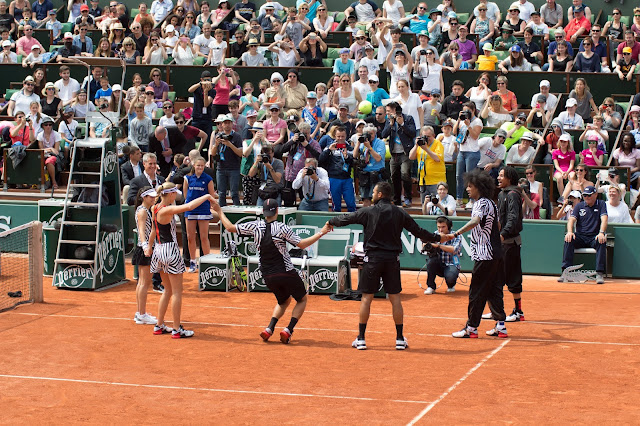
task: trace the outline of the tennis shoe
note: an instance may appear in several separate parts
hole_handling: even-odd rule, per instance
[[[434,294],[436,290],[430,287],[428,287],[424,292],[425,295],[429,295]]]
[[[406,337],[401,338],[403,339],[396,339],[396,347],[395,345],[396,350],[404,350],[408,348],[408,343]]]
[[[142,314],[136,313],[136,317],[135,315],[134,320],[137,324],[147,324],[152,325],[157,323],[157,318],[154,317],[147,313]]]
[[[159,293],[164,293],[164,286],[161,284],[154,284],[153,287],[153,291]]]
[[[604,284],[604,276],[602,272],[598,272],[596,276],[596,284]]]
[[[493,319],[492,314],[493,313],[489,312],[484,314],[483,314],[481,318],[483,319],[487,319],[489,320]]]
[[[504,322],[500,321],[498,321],[493,329],[486,331],[486,335],[496,337],[503,338],[507,338],[508,336],[506,327],[504,326]]]
[[[185,330],[181,324],[179,328],[180,329],[174,330],[172,332],[172,338],[176,339],[192,337],[195,333],[191,330]]]
[[[474,202],[471,200],[466,204],[465,208],[468,210],[474,209],[473,208]]]
[[[524,313],[514,308],[514,309],[510,315],[506,316],[506,317],[505,321],[508,322],[525,321]]]
[[[562,274],[559,278],[558,276],[557,282],[562,283],[567,282],[567,280]]]
[[[286,344],[290,343],[292,333],[290,332],[288,328],[284,328],[280,333],[280,339],[281,343]]]
[[[455,287],[456,286],[447,288],[446,292],[448,293],[452,293],[456,291],[455,288]]]
[[[360,350],[366,350],[367,348],[366,344],[364,339],[362,339],[356,338],[352,343],[352,347],[357,349]]]
[[[468,326],[457,332],[452,333],[452,337],[457,338],[478,338],[477,328]]]
[[[273,335],[273,331],[271,329],[267,328],[260,333],[260,337],[264,340],[263,341],[267,342],[272,335]]]
[[[190,261],[190,264],[188,272],[190,273],[194,273],[197,272],[198,268],[197,267],[197,263],[194,261]]]
[[[157,323],[154,327],[153,335],[158,335],[167,334],[173,331],[172,329],[163,324],[159,325]]]

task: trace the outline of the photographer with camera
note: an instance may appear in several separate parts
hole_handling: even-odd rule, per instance
[[[364,207],[370,206],[373,194],[373,189],[379,181],[384,181],[388,178],[385,163],[386,146],[384,141],[376,137],[377,132],[376,128],[370,125],[366,125],[363,130],[363,134],[357,138],[354,148],[354,156],[358,158],[362,169],[359,175],[359,180],[360,194]]]
[[[248,174],[249,177],[259,176],[260,182],[258,193],[257,205],[261,207],[266,199],[274,198],[280,206],[281,200],[281,191],[284,181],[283,177],[284,173],[284,165],[281,160],[274,158],[274,154],[273,145],[269,143],[263,143],[260,155],[256,155],[255,161]]]
[[[461,207],[464,190],[464,173],[473,171],[476,167],[481,157],[478,144],[478,139],[483,127],[482,121],[476,117],[477,110],[474,102],[469,101],[464,103],[463,107],[453,128],[453,133],[457,134],[456,141],[459,146],[459,153],[457,158],[456,175],[457,185],[456,192],[457,205]],[[473,209],[473,198],[469,196],[469,201],[465,208]]]
[[[455,292],[455,287],[460,270],[460,260],[462,240],[458,234],[454,239],[441,243],[435,242],[424,244],[422,253],[428,255],[427,266],[427,284],[428,288],[424,291],[425,296],[435,293],[436,289],[436,285],[435,280],[436,276],[444,277],[447,287],[447,293]],[[452,221],[445,216],[440,216],[436,219],[437,229],[437,233],[441,235],[447,235],[451,233]]]
[[[414,140],[417,134],[415,122],[411,115],[403,114],[401,105],[397,102],[393,101],[386,105],[386,109],[388,122],[382,133],[383,138],[389,137],[390,152],[392,157],[390,162],[391,178],[394,193],[393,200],[395,205],[402,205],[401,201],[402,189],[404,189],[405,201],[405,207],[410,207],[412,198],[411,161],[409,157],[409,152],[414,146]]]
[[[221,207],[226,206],[226,194],[229,189],[234,205],[239,206],[240,164],[243,156],[242,141],[240,134],[233,131],[233,120],[230,114],[222,114],[216,119],[217,127],[217,132],[212,135],[211,140],[210,155],[214,156],[219,155],[216,170],[216,180],[219,197],[219,203]]]
[[[306,158],[305,163],[305,167],[299,171],[292,185],[293,189],[299,190],[302,194],[301,201],[298,207],[298,211],[320,211],[327,212],[329,209],[329,192],[330,184],[327,172],[324,168],[319,167],[317,159],[313,158]]]
[[[328,172],[330,187],[333,203],[333,211],[340,212],[343,197],[349,212],[354,212],[356,208],[354,187],[351,173],[354,161],[352,153],[352,149],[347,143],[347,130],[341,126],[335,129],[334,135],[335,139],[320,155],[319,162]]]
[[[421,130],[421,135],[416,139],[416,143],[409,153],[409,160],[418,160],[418,182],[422,205],[427,195],[431,196],[436,194],[438,183],[446,180],[446,173],[444,159],[444,148],[441,142],[435,136],[434,128],[430,126],[423,126]]]
[[[426,215],[437,216],[441,215],[448,216],[456,216],[456,203],[455,198],[448,193],[449,187],[446,182],[439,182],[437,186],[437,194],[433,195],[427,194],[422,205],[422,214]]]
[[[306,159],[311,158],[317,159],[320,155],[321,149],[319,143],[310,137],[311,128],[309,124],[302,122],[297,126],[294,124],[290,129],[294,133],[291,139],[283,145],[283,152],[287,153],[285,166],[284,183],[285,187],[290,188],[299,171],[304,167]]]

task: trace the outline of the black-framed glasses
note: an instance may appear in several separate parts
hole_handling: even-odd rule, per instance
[[[564,38],[564,35],[555,35],[556,40],[557,39],[561,39]]]
[[[612,15],[621,15],[621,13],[619,12],[613,12]]]
[[[535,173],[533,172],[525,172],[526,175],[532,175]]]
[[[583,169],[576,169],[576,172],[584,172],[587,170]]]
[[[42,127],[49,126],[53,126],[53,123],[47,122],[49,123],[44,123],[41,125]]]
[[[175,121],[176,126],[177,125],[186,123],[185,122],[184,120],[179,120],[181,121]]]
[[[592,32],[599,32],[602,30],[598,29],[592,29]]]
[[[153,74],[152,77],[159,77],[162,75],[158,74]]]
[[[170,109],[173,107],[171,106],[163,106],[163,109]]]
[[[282,81],[279,79],[273,79],[272,81],[273,83],[280,82]]]
[[[370,80],[369,79],[369,84],[375,84],[379,83],[378,81]]]

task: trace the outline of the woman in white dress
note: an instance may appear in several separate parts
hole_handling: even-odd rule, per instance
[[[400,80],[404,80],[410,83],[410,77],[413,66],[413,61],[405,45],[403,43],[399,49],[394,48],[389,51],[386,59],[387,69],[391,76],[391,78],[389,94],[391,98],[397,97],[398,93],[397,82]],[[396,63],[394,64],[392,60],[395,56]]]

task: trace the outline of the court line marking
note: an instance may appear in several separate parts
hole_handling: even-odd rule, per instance
[[[526,323],[553,325],[602,327],[625,328],[640,328],[640,325],[628,324],[610,324],[588,323],[575,323],[565,322],[543,321],[527,320]],[[439,316],[435,316],[415,315],[405,314],[404,318],[437,319],[459,321],[466,321],[468,318],[463,318]],[[254,308],[227,306],[195,305],[190,305],[190,307],[201,308],[240,310],[248,310]],[[310,314],[344,315],[359,315],[359,312],[337,312],[323,311],[305,310],[305,313]],[[101,300],[100,303],[121,304],[128,304],[132,305],[137,303],[127,301],[123,302],[117,301]],[[392,314],[372,313],[369,316],[386,317],[392,317]],[[78,301],[74,299],[59,299],[57,300]]]
[[[527,338],[525,337],[511,337],[509,340],[528,342],[562,343],[625,346],[640,346],[640,343],[607,342],[555,339]],[[132,321],[132,318],[91,316],[60,314],[51,314],[31,313],[10,311],[5,314],[11,314],[29,316],[37,316],[45,318],[50,318],[54,317],[59,318],[88,319]],[[239,327],[253,328],[260,329],[262,326],[250,324],[226,323],[203,322],[195,321],[183,321],[184,324],[190,324],[212,326]],[[351,333],[355,333],[354,329],[317,328],[309,327],[299,327],[295,328],[299,330],[316,331],[344,332]],[[414,333],[407,331],[406,335],[410,336],[443,337],[451,339],[451,334]],[[388,334],[392,331],[386,331],[368,330],[367,333],[372,334]]]
[[[207,388],[145,384],[89,380],[39,376],[28,376],[0,374],[0,378],[8,378],[30,380],[52,381],[61,382],[91,384],[131,387],[176,390],[185,390],[209,392],[263,395],[314,398],[321,398],[347,400],[400,403],[417,404],[425,404],[429,403],[428,401],[406,400],[386,399],[363,397],[358,397],[335,395],[308,394],[304,393],[275,392],[231,389]]]
[[[451,386],[434,401],[432,402],[426,407],[406,425],[412,426],[423,418],[427,414],[439,403],[443,400],[461,384],[477,370],[509,343],[511,339],[508,339],[492,351],[466,373],[455,383]]]

